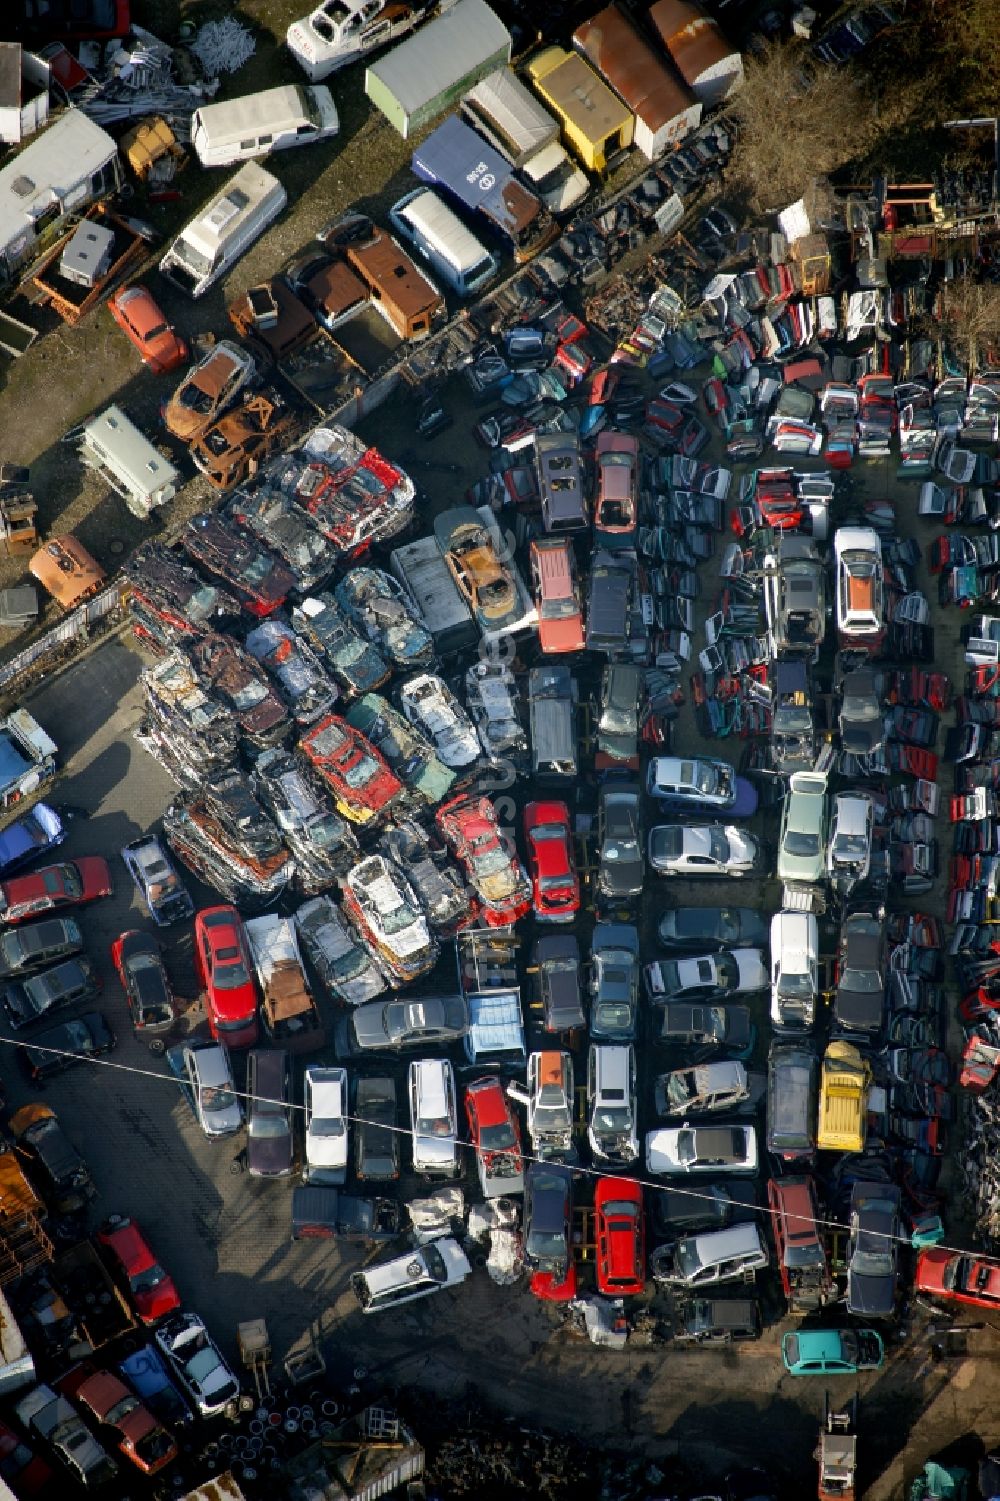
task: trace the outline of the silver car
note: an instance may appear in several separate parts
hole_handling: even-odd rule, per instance
[[[183,1050],[183,1062],[187,1082],[190,1088],[193,1106],[198,1123],[209,1140],[233,1134],[241,1129],[243,1122],[242,1108],[236,1094],[227,1048],[222,1043],[211,1043],[198,1046],[186,1046]]]

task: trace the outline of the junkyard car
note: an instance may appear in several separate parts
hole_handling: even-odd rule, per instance
[[[336,687],[323,670],[309,646],[283,621],[272,617],[264,621],[247,635],[246,647],[252,658],[263,665],[272,675],[296,721],[301,724],[310,724],[331,710],[338,696]]]
[[[530,547],[531,578],[538,617],[538,634],[542,653],[558,654],[582,651],[584,647],[583,604],[576,562],[571,542],[566,538],[543,536],[532,540]]]
[[[438,755],[447,767],[458,770],[472,767],[482,754],[479,737],[469,717],[443,679],[433,674],[421,674],[408,680],[399,688],[399,705],[407,720],[418,727],[433,744]]]
[[[845,647],[863,647],[872,653],[880,649],[886,630],[882,553],[878,535],[873,529],[864,527],[839,527],[834,536],[836,579],[836,617],[840,644]]]
[[[58,847],[66,838],[66,830],[62,819],[57,811],[44,802],[38,802],[20,818],[0,829],[0,876],[9,875],[32,862],[41,855]]]
[[[297,633],[305,639],[330,672],[348,698],[352,698],[380,687],[389,677],[390,669],[376,648],[361,635],[341,610],[331,594],[323,593],[306,599],[292,610],[292,622]]]
[[[827,868],[831,883],[842,897],[848,897],[856,886],[867,878],[871,863],[874,816],[873,804],[870,797],[851,793],[841,793],[835,797],[827,854]]]
[[[191,518],[181,536],[182,546],[191,558],[228,584],[240,599],[245,610],[259,617],[265,617],[279,608],[297,583],[292,572],[270,552],[264,549],[236,526],[215,512],[203,512]]]
[[[253,490],[246,486],[235,494],[230,504],[230,510],[234,519],[281,559],[294,575],[299,592],[304,593],[324,583],[331,573],[335,560],[332,556],[326,539],[310,522],[307,516],[284,494],[265,485]]]
[[[454,1072],[451,1063],[446,1060],[435,1058],[415,1060],[409,1064],[408,1090],[412,1139],[413,1167],[416,1172],[434,1176],[453,1177],[460,1171],[457,1106]]]
[[[487,797],[476,799],[459,798],[439,808],[436,818],[438,828],[466,872],[467,876],[481,903],[483,919],[488,926],[509,926],[527,913],[531,904],[531,888],[526,874],[516,854],[499,826],[494,805]]]
[[[164,423],[171,434],[189,444],[196,440],[255,378],[256,368],[253,358],[246,350],[228,340],[221,340],[188,372],[166,404],[163,414]]]
[[[345,1048],[352,1053],[362,1053],[377,1049],[399,1049],[450,1043],[462,1038],[468,1030],[469,1020],[467,1004],[460,995],[451,996],[375,1001],[356,1007],[346,1021],[343,1037]]]
[[[825,635],[827,610],[826,587],[826,568],[812,539],[795,533],[776,533],[780,543],[774,552],[766,554],[763,560],[766,620],[774,646],[774,655],[800,653],[816,660]]]
[[[683,956],[655,961],[645,966],[644,975],[647,992],[653,1001],[724,1001],[738,995],[748,994],[764,989],[767,984],[767,972],[762,949],[734,949],[696,956]]]
[[[195,1115],[199,1125],[209,1139],[230,1135],[240,1130],[243,1123],[243,1113],[234,1085],[228,1052],[222,1043],[185,1046],[182,1052],[186,1081],[190,1089]]]
[[[131,1021],[137,1037],[153,1036],[169,1030],[175,1022],[177,1010],[158,944],[151,936],[133,928],[121,934],[112,944],[111,955],[124,991]]]
[[[847,1312],[853,1316],[879,1319],[891,1317],[895,1310],[898,1270],[898,1246],[901,1235],[900,1203],[901,1191],[897,1185],[890,1183],[855,1182],[851,1193],[850,1237],[847,1253]]]
[[[410,792],[417,794],[420,803],[432,805],[439,802],[449,793],[457,774],[445,765],[424,735],[379,694],[367,694],[351,706],[346,715],[347,721],[367,739],[384,758],[389,767]]]
[[[815,1153],[819,1067],[819,1060],[807,1045],[789,1044],[776,1041],[771,1046],[768,1057],[767,1105],[767,1148],[773,1155],[786,1161],[807,1160]]]
[[[853,1375],[860,1371],[880,1368],[885,1360],[882,1337],[873,1329],[852,1328],[841,1330],[809,1329],[786,1333],[782,1340],[782,1358],[786,1369],[794,1376],[824,1375]]]
[[[8,982],[0,993],[0,999],[7,1023],[16,1030],[47,1017],[54,1010],[72,1004],[93,999],[100,993],[101,981],[96,967],[86,956],[78,955],[29,977]]]
[[[551,922],[572,922],[580,907],[580,885],[574,861],[570,815],[565,803],[555,801],[529,802],[524,811],[524,835],[532,884],[533,904],[536,920]]]
[[[756,1172],[758,1159],[755,1127],[747,1125],[721,1125],[691,1126],[685,1125],[678,1127],[661,1127],[647,1133],[645,1147],[647,1171],[668,1175],[709,1172]]]
[[[452,936],[475,920],[477,906],[457,867],[443,860],[443,849],[415,819],[407,819],[387,829],[380,840],[379,848],[398,868],[405,872],[421,906],[435,932],[443,936]]]
[[[217,628],[225,618],[237,619],[242,608],[235,594],[205,580],[189,563],[161,543],[146,542],[123,563],[123,572],[129,584],[128,606],[135,634],[159,649],[182,643],[206,630]]]
[[[575,934],[558,932],[539,935],[533,947],[532,964],[536,974],[536,993],[542,1009],[546,1032],[568,1031],[585,1026],[586,1020],[581,1001],[581,979],[579,946]]]
[[[239,1384],[211,1339],[202,1321],[196,1314],[178,1310],[167,1318],[156,1330],[155,1339],[179,1383],[202,1417],[208,1418],[220,1414],[239,1394]]]
[[[572,1140],[575,1095],[572,1057],[568,1052],[551,1050],[528,1054],[526,1087],[514,1080],[507,1085],[508,1095],[526,1107],[527,1127],[533,1153],[544,1158],[568,1157],[573,1151]]]
[[[596,1273],[598,1291],[606,1297],[615,1298],[639,1295],[645,1290],[646,1264],[643,1202],[641,1185],[627,1178],[603,1177],[596,1183],[594,1200],[597,1244]]]
[[[749,946],[762,946],[767,940],[768,931],[766,921],[762,914],[748,908],[709,907],[705,908],[681,907],[665,912],[659,919],[657,933],[660,945],[671,951],[716,952],[722,949]]]
[[[651,866],[662,875],[673,877],[715,877],[741,878],[760,873],[765,867],[764,851],[756,838],[737,826],[717,824],[691,825],[668,824],[654,827],[649,833],[649,858]]]
[[[272,745],[283,739],[289,728],[288,713],[270,685],[265,673],[251,655],[234,638],[211,631],[192,644],[189,649],[192,666],[206,690],[221,701],[236,721],[242,733],[260,746]]]
[[[733,767],[727,762],[712,758],[657,757],[650,761],[647,771],[647,793],[656,798],[667,811],[679,812],[706,811],[712,813],[727,813],[734,817],[750,816],[757,810],[757,792],[746,779],[736,775]]]
[[[303,1075],[305,1152],[302,1174],[304,1182],[321,1186],[340,1186],[345,1182],[349,1157],[348,1128],[348,1080],[345,1068],[309,1064]]]
[[[878,675],[871,667],[857,669],[845,674],[841,686],[841,701],[839,715],[841,744],[844,751],[857,756],[871,755],[878,751],[885,738],[885,715],[880,696]]]
[[[569,1270],[571,1254],[570,1242],[572,1215],[572,1177],[565,1167],[554,1163],[532,1163],[526,1177],[524,1193],[524,1255],[526,1264],[535,1272],[547,1273],[556,1281],[562,1282]]]
[[[683,1044],[700,1047],[719,1047],[739,1058],[750,1056],[756,1036],[749,1009],[742,1005],[692,1005],[688,1003],[667,1003],[653,1008],[651,1035],[654,1042],[669,1045]]]
[[[163,926],[190,918],[194,911],[193,901],[177,875],[159,840],[154,837],[146,837],[126,845],[121,852],[122,858],[150,915],[157,924]]]
[[[825,872],[825,857],[827,830],[827,781],[825,775],[811,772],[796,772],[791,775],[783,806],[777,863],[777,876],[785,885],[797,887],[814,885],[822,880]]]
[[[399,583],[383,570],[370,567],[354,567],[335,587],[334,594],[338,604],[358,628],[362,629],[384,658],[399,669],[428,668],[434,659],[434,642]]]
[[[344,908],[392,981],[398,985],[408,984],[434,966],[439,950],[411,886],[401,870],[379,855],[372,855],[355,866],[344,880]]]
[[[783,910],[772,917],[770,941],[771,959],[771,1021],[776,1028],[805,1029],[813,1025],[819,992],[818,960],[819,940],[816,916],[811,913]]]
[[[587,1134],[590,1147],[595,1159],[618,1166],[627,1166],[637,1159],[639,1151],[637,1123],[637,1080],[635,1047],[631,1044],[620,1045],[592,1044],[588,1051],[587,1076]]]
[[[108,1455],[87,1428],[68,1400],[45,1385],[38,1385],[18,1401],[15,1410],[22,1424],[48,1443],[74,1484],[89,1489],[109,1483],[118,1473],[117,1463]]]
[[[332,792],[337,810],[352,823],[364,825],[386,815],[402,790],[402,784],[371,744],[347,721],[337,716],[329,715],[300,738],[299,748]]]
[[[113,890],[109,869],[103,857],[82,857],[11,878],[0,883],[0,921],[11,924],[68,906],[81,905],[111,895]]]
[[[140,286],[129,286],[118,291],[108,299],[107,308],[112,317],[138,351],[142,360],[154,374],[162,374],[176,368],[189,357],[189,348],[184,339],[172,328],[148,289]]]
[[[745,1065],[738,1061],[717,1061],[675,1070],[655,1079],[655,1105],[657,1114],[662,1117],[726,1111],[751,1102],[751,1084]]]
[[[495,1075],[473,1080],[466,1086],[464,1103],[470,1142],[475,1149],[480,1185],[486,1198],[518,1193],[523,1190],[524,1174],[520,1143],[520,1130],[499,1080]]]
[[[15,1496],[29,1498],[50,1493],[54,1476],[50,1465],[26,1443],[21,1433],[16,1431],[5,1422],[0,1422],[0,1470]]]
[[[867,1039],[878,1038],[885,1023],[885,994],[886,990],[884,921],[876,913],[856,912],[846,917],[841,928],[837,987],[833,1010],[834,1025],[840,1034],[860,1035]]]
[[[19,1051],[21,1064],[32,1083],[39,1084],[77,1062],[109,1052],[116,1046],[116,1038],[103,1015],[98,1012],[89,1012],[35,1034],[30,1045]]]
[[[321,982],[334,998],[352,1006],[372,1000],[386,989],[386,980],[381,968],[362,945],[350,924],[329,896],[321,895],[303,904],[295,914],[296,929],[309,962]]]
[[[493,632],[515,624],[521,612],[514,579],[498,557],[492,534],[472,507],[459,507],[445,513],[435,520],[435,537],[458,587],[484,632]]]
[[[71,918],[54,918],[40,922],[11,928],[0,932],[0,979],[18,978],[29,975],[43,966],[80,954],[84,946],[82,933],[77,922]]]
[[[364,1076],[357,1080],[354,1101],[355,1176],[362,1181],[393,1181],[400,1175],[400,1150],[397,1123],[396,1084],[389,1076]]]
[[[247,1116],[247,1168],[251,1176],[268,1179],[289,1176],[293,1170],[295,1154],[293,1121],[290,1098],[291,1084],[287,1052],[282,1048],[253,1049],[248,1055],[247,1082],[248,1107]]]
[[[919,1293],[949,1302],[995,1310],[1000,1302],[1000,1279],[997,1266],[990,1258],[977,1256],[974,1252],[954,1252],[945,1247],[935,1246],[922,1250],[917,1261],[915,1277],[915,1289]]]
[[[47,1105],[39,1103],[23,1106],[12,1115],[9,1122],[9,1129],[21,1155],[29,1162],[42,1181],[47,1203],[60,1213],[75,1213],[83,1209],[96,1192],[86,1163],[63,1129],[55,1113]]]
[[[253,772],[254,792],[271,815],[296,860],[296,878],[303,892],[326,889],[358,859],[357,839],[349,824],[337,814],[303,763],[287,751],[274,748],[257,757]]]
[[[363,1271],[351,1275],[351,1286],[364,1314],[374,1313],[384,1308],[392,1308],[458,1284],[471,1274],[471,1265],[455,1238],[444,1236],[425,1245],[414,1248],[391,1260],[370,1265]]]
[[[173,1281],[158,1262],[138,1225],[131,1219],[113,1214],[100,1228],[97,1237],[99,1243],[113,1260],[117,1270],[127,1284],[132,1301],[143,1324],[153,1324],[179,1306],[180,1299]]]
[[[415,490],[411,479],[372,447],[368,447],[352,432],[342,426],[315,428],[302,448],[284,456],[273,465],[271,479],[310,515],[340,557],[354,557],[376,542],[388,539],[406,526],[412,517]]]
[[[622,1042],[634,1039],[637,1032],[639,988],[639,939],[637,929],[629,924],[598,922],[593,929],[592,946],[590,1036],[595,1039]]]
[[[177,1457],[178,1449],[174,1439],[145,1406],[124,1384],[118,1377],[107,1371],[95,1371],[76,1387],[74,1396],[93,1416],[96,1421],[115,1431],[119,1449],[144,1474],[156,1474]]]
[[[597,753],[614,765],[638,769],[639,710],[642,687],[642,671],[634,665],[627,663],[613,663],[606,666],[602,673],[601,692],[597,723]]]
[[[620,902],[627,904],[642,894],[644,870],[642,840],[641,800],[638,786],[634,784],[605,783],[600,787],[598,807],[598,894],[605,904]]]
[[[631,434],[606,430],[599,434],[594,450],[598,480],[597,496],[594,514],[594,545],[610,550],[634,547],[638,516],[638,499],[637,494],[639,455],[639,441]]]

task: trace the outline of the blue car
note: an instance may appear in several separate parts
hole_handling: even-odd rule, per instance
[[[58,813],[44,802],[40,802],[20,818],[0,831],[0,876],[4,877],[20,869],[38,856],[47,853],[63,842],[66,832]]]
[[[859,1371],[880,1368],[884,1360],[883,1338],[874,1329],[859,1329],[837,1330],[801,1330],[784,1334],[782,1345],[782,1357],[786,1369],[794,1376],[855,1374]]]
[[[192,1421],[193,1414],[188,1404],[168,1375],[166,1365],[157,1349],[151,1345],[145,1345],[119,1363],[119,1371],[154,1415],[169,1429]]]

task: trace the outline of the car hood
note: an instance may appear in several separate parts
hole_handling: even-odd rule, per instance
[[[267,1176],[282,1175],[291,1171],[293,1160],[293,1142],[290,1132],[285,1138],[260,1138],[248,1137],[248,1164],[255,1172]]]
[[[890,1275],[869,1276],[857,1274],[849,1270],[848,1276],[847,1299],[848,1311],[853,1314],[874,1317],[888,1316],[893,1312],[895,1301],[895,1278]]]
[[[848,719],[841,716],[841,741],[843,749],[851,754],[860,755],[869,754],[878,748],[885,738],[883,719]]]
[[[883,991],[867,992],[844,990],[838,990],[835,999],[835,1016],[841,1026],[868,1032],[876,1032],[882,1027],[885,1002]]]
[[[731,954],[737,965],[740,989],[744,991],[752,991],[766,988],[769,982],[768,973],[762,950],[754,948],[732,949]]]

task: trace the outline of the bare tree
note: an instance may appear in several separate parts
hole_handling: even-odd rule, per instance
[[[994,364],[1000,353],[1000,285],[975,280],[967,274],[946,282],[941,290],[938,308],[940,320],[951,343],[963,358],[968,375],[976,374],[982,364]]]
[[[760,211],[781,208],[809,193],[811,186],[870,148],[882,129],[873,98],[862,80],[849,68],[816,67],[800,44],[772,43],[746,62],[744,83],[732,102],[731,111],[738,129],[730,173]]]

